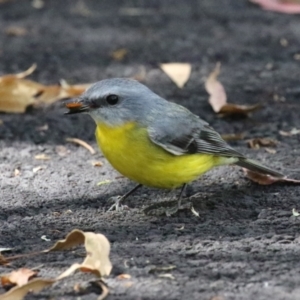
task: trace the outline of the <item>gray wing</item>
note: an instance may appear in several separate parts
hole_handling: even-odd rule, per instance
[[[240,153],[236,151],[227,144],[218,133],[205,122],[195,115],[191,114],[183,116],[172,117],[170,115],[162,120],[156,120],[155,125],[148,127],[148,133],[151,141],[165,149],[167,151],[175,155],[193,154],[197,153],[214,154],[226,157],[236,157],[243,158],[244,156]]]

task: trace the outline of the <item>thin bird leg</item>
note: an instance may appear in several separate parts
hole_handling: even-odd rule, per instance
[[[183,194],[187,186],[186,182],[184,185],[183,183],[183,185],[180,192],[178,199],[177,206],[179,210],[181,206],[181,202]]]
[[[110,207],[108,211],[111,211],[115,209],[117,211],[122,209],[122,205],[120,205],[125,199],[135,192],[135,191],[141,187],[142,187],[142,184],[139,184],[122,196],[118,196],[110,198],[109,200],[112,200],[116,202]]]

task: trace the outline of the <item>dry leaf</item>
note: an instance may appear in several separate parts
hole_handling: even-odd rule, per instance
[[[92,165],[95,167],[99,167],[103,166],[103,163],[100,161],[96,161],[92,162]]]
[[[164,64],[161,64],[160,67],[179,88],[183,88],[183,87],[188,80],[190,76],[192,67],[191,68],[191,64],[187,63],[168,63]]]
[[[251,106],[245,105],[240,105],[227,103],[227,96],[224,88],[222,84],[217,79],[220,73],[221,64],[218,63],[213,71],[208,77],[205,83],[205,88],[209,95],[209,102],[214,112],[219,113],[225,115],[234,115],[247,116],[249,113],[259,109],[261,106],[260,104],[250,105]]]
[[[14,176],[16,177],[20,175],[20,170],[19,169],[15,169],[14,172]]]
[[[247,178],[254,182],[255,182],[261,185],[269,185],[277,182],[281,182],[295,184],[300,184],[300,180],[293,179],[285,177],[281,178],[277,177],[272,177],[274,176],[259,173],[251,171],[247,169],[243,169]]]
[[[111,263],[109,259],[110,245],[108,241],[104,235],[90,232],[85,232],[75,229],[67,235],[66,239],[58,241],[53,247],[44,251],[36,253],[32,253],[25,255],[19,255],[14,257],[10,257],[10,259],[23,257],[31,255],[35,255],[52,251],[69,249],[74,246],[84,244],[86,251],[86,257],[82,264],[74,264],[56,278],[54,279],[48,279],[36,278],[21,286],[17,286],[8,291],[7,293],[0,295],[0,300],[22,300],[30,292],[34,292],[36,293],[58,281],[72,274],[78,269],[84,272],[89,272],[94,274],[99,277],[109,275],[112,268]],[[103,281],[99,280],[96,283],[102,288],[102,295],[97,299],[104,299],[108,294],[109,290]],[[22,283],[26,280],[21,275],[22,281],[18,281],[18,284]],[[0,259],[1,261],[1,254]]]
[[[21,73],[13,75],[5,75],[0,78],[0,111],[10,113],[23,113],[28,106],[37,106],[41,104],[50,104],[64,98],[75,97],[81,95],[89,85],[76,85],[72,86],[66,85],[62,86],[58,85],[46,86],[36,82],[26,79],[25,78],[35,70],[36,66],[35,64],[27,70]]]
[[[121,61],[125,58],[128,53],[128,50],[125,48],[121,48],[117,50],[116,50],[111,53],[111,57],[115,60],[117,61]]]
[[[299,0],[249,0],[252,2],[261,6],[263,9],[273,11],[289,14],[299,14],[300,12],[300,4]]]
[[[51,158],[51,157],[45,154],[38,154],[33,157],[37,160],[50,160]]]
[[[69,249],[75,246],[79,245],[84,244],[86,250],[87,256],[81,264],[75,263],[58,277],[57,279],[61,279],[68,276],[74,272],[79,269],[86,272],[90,272],[94,274],[99,277],[105,276],[109,275],[112,267],[111,263],[109,259],[110,245],[107,239],[104,235],[90,232],[85,232],[75,229],[67,235],[66,239],[58,241],[54,246],[43,252],[48,252],[53,251]]]
[[[117,279],[123,280],[126,279],[130,279],[131,277],[131,275],[129,274],[121,274],[117,276]]]
[[[56,282],[56,280],[48,279],[36,278],[21,286],[17,286],[9,290],[7,293],[0,295],[0,300],[21,300],[30,292],[38,293],[39,292],[44,288],[51,285]]]
[[[268,148],[266,146],[265,150],[266,152],[271,154],[275,154],[278,152],[274,149]]]
[[[93,146],[91,146],[84,141],[76,138],[66,138],[67,143],[68,142],[71,142],[82,146],[88,150],[92,155],[96,153],[94,149],[91,147]]]
[[[1,275],[1,283],[3,287],[14,285],[21,286],[25,284],[31,279],[36,276],[38,272],[25,268],[20,268],[20,269],[16,271],[12,271],[11,273],[3,275]]]
[[[300,129],[293,128],[292,130],[288,132],[280,130],[279,133],[280,135],[285,136],[291,136],[295,135],[300,134]]]
[[[24,36],[28,34],[28,32],[26,28],[18,26],[10,26],[6,28],[5,29],[5,33],[10,36]]]
[[[261,147],[273,147],[277,145],[278,143],[279,142],[275,140],[270,138],[255,138],[247,141],[249,147],[253,149],[259,149]]]
[[[224,106],[226,105],[227,101],[227,96],[224,88],[222,84],[217,79],[220,73],[220,69],[221,65],[218,61],[215,68],[210,74],[205,83],[205,88],[209,95],[210,95],[209,100],[209,102],[213,109],[216,113],[219,113]]]

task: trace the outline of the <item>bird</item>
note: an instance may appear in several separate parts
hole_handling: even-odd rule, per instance
[[[179,195],[175,212],[180,208],[182,196],[187,184],[195,180],[208,171],[215,167],[234,164],[252,171],[277,177],[284,177],[284,175],[254,160],[250,159],[230,146],[209,124],[186,108],[173,102],[168,101],[157,94],[136,80],[123,78],[113,78],[99,81],[90,86],[82,95],[77,98],[69,100],[66,104],[68,110],[66,114],[88,113],[94,120],[96,124],[95,136],[100,149],[113,168],[126,177],[138,184],[124,195],[115,198],[115,204],[110,208],[120,210],[125,199],[139,188],[144,186],[170,190],[181,187],[181,191]]]

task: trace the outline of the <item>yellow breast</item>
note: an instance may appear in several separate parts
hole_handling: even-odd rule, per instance
[[[213,167],[221,164],[220,159],[212,155],[204,154],[190,154],[177,156],[170,153],[155,144],[149,139],[146,128],[139,127],[134,123],[130,122],[120,127],[111,127],[102,123],[97,125],[96,134],[97,142],[103,153],[112,166],[122,174],[132,180],[147,186],[170,189],[177,187],[194,180],[202,174],[209,170]]]

